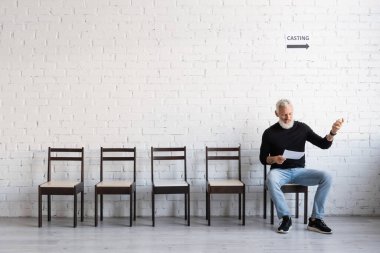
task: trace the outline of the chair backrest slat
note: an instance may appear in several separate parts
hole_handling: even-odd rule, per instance
[[[135,152],[135,148],[103,148],[103,152],[131,152],[131,153]]]
[[[50,151],[53,152],[61,152],[59,153],[64,152],[62,153],[67,152],[81,152],[83,148],[50,148]]]
[[[208,147],[208,151],[210,152],[211,151],[222,151],[220,152],[224,151],[222,152],[231,151],[239,151],[239,147],[220,147],[222,148],[216,147]]]
[[[100,181],[103,181],[104,161],[133,161],[133,181],[136,182],[136,147],[132,148],[105,148],[101,147],[100,176]],[[120,153],[123,152],[127,154],[124,156],[119,155],[117,156],[104,156],[108,153]],[[131,154],[132,152],[132,156],[127,156]]]
[[[49,160],[54,161],[80,161],[83,159],[80,157],[51,157],[51,159]]]
[[[208,160],[238,160],[241,158],[238,156],[208,156]]]
[[[151,178],[152,184],[154,181],[154,161],[165,160],[183,160],[184,162],[184,174],[185,180],[187,180],[187,176],[186,157],[186,146],[182,147],[173,147],[157,148],[151,147]],[[183,152],[183,155],[156,155],[156,152]]]
[[[153,151],[156,152],[177,152],[175,151],[179,152],[184,151],[184,147],[177,147],[169,148],[171,147],[167,148],[154,148],[153,146]]]
[[[209,172],[208,174],[208,169],[209,161],[214,160],[237,160],[238,162],[238,176],[240,181],[241,179],[241,151],[240,146],[238,147],[211,147],[211,148],[206,146],[206,180],[208,180]],[[236,155],[221,155],[217,153],[216,155],[209,155],[209,152],[236,152],[238,153],[237,157]]]
[[[133,157],[103,157],[103,161],[133,161],[136,159]]]
[[[156,156],[152,159],[157,160],[181,160],[185,159],[185,156]]]

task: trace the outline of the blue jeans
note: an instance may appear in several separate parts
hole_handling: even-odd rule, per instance
[[[290,212],[285,199],[284,194],[281,190],[282,185],[291,183],[298,184],[306,186],[311,186],[318,185],[318,187],[314,198],[314,202],[313,209],[311,217],[314,218],[323,219],[324,215],[324,205],[332,183],[332,179],[331,175],[325,172],[311,169],[301,168],[294,168],[290,169],[273,169],[268,173],[267,182],[266,180],[267,187],[276,208],[277,214],[280,219],[284,216],[290,216]]]

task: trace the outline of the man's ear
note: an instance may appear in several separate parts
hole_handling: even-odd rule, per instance
[[[279,117],[278,113],[276,112],[278,111],[275,111],[275,115],[278,117]]]

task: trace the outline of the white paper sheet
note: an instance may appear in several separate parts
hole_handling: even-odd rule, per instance
[[[283,154],[283,158],[284,157],[287,159],[295,159],[297,160],[303,157],[305,153],[303,152],[299,152],[295,151],[285,150]]]

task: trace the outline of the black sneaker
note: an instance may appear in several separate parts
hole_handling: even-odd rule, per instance
[[[325,234],[331,234],[332,232],[332,231],[325,223],[322,219],[315,219],[313,222],[311,218],[309,218],[309,222],[307,228],[308,230],[317,232]]]
[[[292,221],[290,217],[288,216],[283,216],[282,220],[279,227],[278,226],[277,232],[280,233],[284,233],[284,234],[288,233],[292,226]]]

